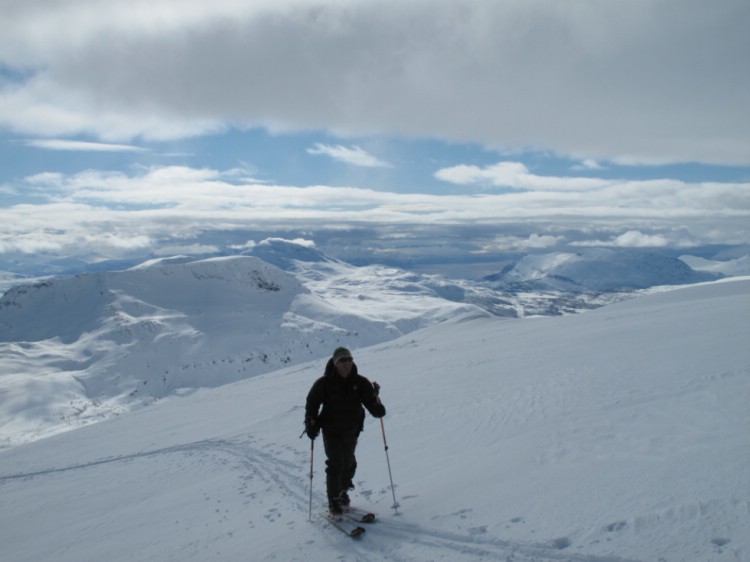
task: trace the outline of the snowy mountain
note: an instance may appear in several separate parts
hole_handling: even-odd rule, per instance
[[[383,342],[466,313],[513,317],[574,313],[632,297],[632,293],[580,291],[585,287],[649,286],[669,281],[682,282],[715,275],[694,273],[683,262],[638,254],[623,257],[622,252],[588,251],[584,255],[558,254],[523,258],[502,280],[500,290],[489,284],[414,273],[391,267],[373,265],[358,267],[327,257],[310,242],[268,239],[247,249],[247,255],[196,260],[184,255],[152,260],[123,271],[103,271],[47,279],[9,289],[0,300],[0,425],[6,429],[0,437],[0,448],[28,441],[151,404],[170,395],[204,387],[215,387],[321,357],[342,341],[359,348]],[[44,397],[29,401],[28,395]]]
[[[739,276],[750,275],[750,255],[745,255],[738,258],[723,261],[707,259],[694,256],[682,256],[679,258],[694,270],[698,271],[702,271],[729,276]]]
[[[289,240],[278,238],[268,238],[253,246],[247,253],[285,270],[296,269],[299,263],[334,263],[339,261],[327,256],[312,243],[304,240]]]
[[[484,279],[500,288],[513,291],[557,291],[581,293],[586,292],[610,292],[636,290],[659,285],[676,285],[702,282],[723,277],[720,273],[694,271],[689,265],[679,259],[657,253],[628,250],[615,250],[603,248],[586,248],[576,252],[563,252],[528,255],[499,273]]]
[[[388,414],[384,420],[395,490],[390,487],[380,423],[369,417],[359,441],[354,501],[380,515],[357,542],[328,527],[317,515],[324,500],[324,457],[319,439],[311,457],[310,440],[300,439],[305,395],[325,364],[323,358],[228,385],[163,400],[149,408],[0,452],[0,549],[6,562],[109,560],[237,561],[241,560],[459,562],[495,560],[597,562],[736,562],[750,559],[750,439],[749,434],[750,348],[747,344],[747,320],[750,316],[750,277],[658,291],[582,314],[540,318],[502,318],[480,313],[461,316],[367,348],[346,337],[361,372],[380,383]],[[279,300],[298,293],[294,283],[269,267],[257,291]],[[261,264],[249,268],[233,263],[236,283]],[[52,386],[27,395],[30,401],[58,391]],[[309,484],[313,483],[313,521],[308,523]],[[228,281],[215,279],[215,288],[233,290]],[[113,282],[88,281],[92,291]],[[154,277],[169,275],[157,269],[149,272]],[[204,364],[213,355],[204,347]],[[393,493],[401,506],[392,510]]]
[[[359,348],[393,339],[408,332],[478,309],[471,305],[447,301],[428,290],[393,291],[379,287],[383,277],[375,267],[362,270],[330,261],[337,275],[317,281],[326,284],[323,291],[314,292],[304,286],[297,277],[255,257],[246,256],[195,261],[181,257],[151,261],[126,271],[91,273],[18,286],[6,292],[0,300],[0,425],[4,429],[0,447],[31,440],[139,407],[178,392],[225,384],[323,356],[343,341]]]
[[[320,295],[336,295],[337,299],[348,296],[361,301],[370,301],[378,310],[391,308],[391,301],[407,304],[414,295],[438,298],[457,303],[476,305],[496,316],[515,317],[568,314],[590,309],[630,297],[632,292],[616,290],[592,293],[579,287],[564,290],[546,287],[533,290],[520,286],[506,286],[457,278],[449,278],[436,274],[421,274],[398,268],[379,265],[366,265],[358,267],[328,257],[312,246],[282,239],[268,239],[253,247],[250,253],[295,274],[314,293]],[[644,287],[664,284],[664,276],[656,276],[648,282],[644,279]],[[694,279],[715,279],[715,275],[701,276]],[[582,271],[578,274],[584,280],[586,272]],[[365,285],[361,291],[357,285]]]

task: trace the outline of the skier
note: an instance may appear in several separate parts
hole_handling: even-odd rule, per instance
[[[326,464],[326,488],[330,513],[334,515],[342,514],[344,506],[350,505],[348,490],[354,488],[353,479],[357,466],[355,454],[359,433],[363,430],[365,415],[363,405],[376,419],[385,416],[386,410],[379,398],[379,385],[358,374],[356,365],[349,350],[343,347],[338,347],[326,364],[324,375],[315,381],[307,397],[304,423],[308,437],[314,441],[322,428],[324,447],[327,459]]]

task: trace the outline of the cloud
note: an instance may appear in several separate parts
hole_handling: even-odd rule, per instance
[[[523,237],[509,235],[497,236],[491,242],[483,247],[483,252],[512,251],[524,251],[552,248],[564,242],[566,237],[562,236],[548,235],[534,233],[525,238]]]
[[[596,161],[592,159],[585,159],[580,163],[572,166],[571,169],[578,171],[585,170],[601,170],[605,168]]]
[[[87,134],[108,142],[129,142],[134,138],[178,138],[221,131],[233,125],[265,127],[273,131],[325,130],[344,137],[377,134],[474,142],[498,149],[539,149],[576,158],[623,163],[696,162],[739,165],[750,164],[750,114],[747,110],[750,73],[739,71],[750,57],[750,35],[746,31],[750,8],[746,0],[662,0],[658,2],[556,0],[488,2],[477,0],[334,1],[136,0],[123,4],[73,0],[6,3],[0,26],[0,63],[9,69],[0,82],[0,127],[42,137]]]
[[[355,145],[351,147],[347,147],[339,145],[334,146],[317,143],[313,147],[306,149],[308,153],[314,155],[323,155],[331,157],[332,159],[356,166],[369,167],[392,167],[390,164],[375,157],[368,153],[360,147]]]
[[[275,237],[271,237],[261,241],[258,245],[261,246],[267,246],[272,245],[276,242],[286,242],[307,248],[311,249],[316,247],[316,243],[312,240],[298,238],[290,240],[282,238]]]
[[[257,243],[253,240],[248,240],[241,244],[229,244],[229,248],[233,250],[240,251],[251,250],[256,247]]]
[[[251,228],[269,233],[297,232],[293,237],[318,242],[315,233],[337,229],[343,232],[360,229],[381,240],[410,240],[419,232],[453,232],[463,248],[519,250],[550,247],[566,243],[635,247],[719,243],[745,243],[750,211],[750,183],[689,183],[671,180],[601,182],[603,187],[582,190],[575,187],[459,195],[385,192],[353,187],[271,185],[243,182],[233,171],[167,166],[140,169],[129,173],[89,171],[73,174],[38,174],[13,184],[14,191],[25,196],[25,202],[0,208],[0,254],[48,252],[63,256],[96,253],[112,257],[149,254],[192,253],[241,246]],[[513,167],[516,185],[558,184],[556,178],[532,177],[520,167]],[[481,231],[481,239],[471,239],[466,230]],[[346,235],[346,245],[356,246],[356,241]],[[239,238],[216,234],[235,231]]]
[[[630,248],[661,248],[671,246],[680,246],[685,245],[681,239],[672,239],[662,234],[647,234],[634,230],[630,230],[609,240],[591,240],[571,243],[574,246],[606,246]]]
[[[614,183],[613,181],[591,178],[577,178],[540,176],[532,174],[524,164],[519,162],[502,162],[482,168],[471,165],[459,165],[438,170],[434,175],[437,179],[461,185],[477,184],[531,190],[547,190],[584,191],[608,186]]]
[[[24,144],[28,146],[50,150],[69,151],[115,152],[143,152],[147,150],[143,148],[131,145],[88,142],[59,139],[38,139],[25,141]]]
[[[665,237],[661,235],[650,235],[644,234],[638,231],[629,231],[617,237],[614,242],[616,246],[627,247],[664,247],[668,246],[670,241]]]

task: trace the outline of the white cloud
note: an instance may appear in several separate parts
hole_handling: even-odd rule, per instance
[[[143,152],[147,150],[143,148],[131,145],[106,143],[88,142],[59,139],[36,139],[27,141],[24,143],[28,146],[50,150],[67,151],[113,152]]]
[[[493,241],[489,244],[485,245],[484,252],[490,251],[494,252],[499,251],[527,251],[531,250],[552,248],[566,241],[564,236],[542,235],[535,233],[525,238],[523,237],[508,235],[495,237]]]
[[[593,246],[598,247],[605,246],[629,248],[658,248],[672,246],[679,247],[685,245],[679,238],[672,239],[662,234],[646,234],[636,230],[630,230],[609,240],[591,240],[571,243],[572,246],[590,247]]]
[[[585,170],[601,170],[605,168],[595,160],[591,159],[585,159],[578,164],[572,166],[571,169],[578,171]]]
[[[64,2],[6,2],[0,26],[0,59],[5,67],[18,70],[16,79],[6,76],[0,87],[0,127],[45,137],[88,133],[106,141],[123,142],[135,138],[176,138],[221,130],[232,124],[265,126],[274,131],[326,130],[343,135],[387,134],[476,142],[500,149],[535,148],[584,159],[631,163],[696,162],[747,165],[750,161],[750,114],[747,110],[750,73],[739,71],[750,57],[750,36],[746,29],[750,8],[746,0],[662,0],[658,2],[556,0],[488,2],[478,0],[340,1],[136,0],[126,3],[71,0]]]
[[[12,238],[0,237],[0,254],[9,253],[31,254],[56,252],[64,250],[65,242],[61,240],[50,240],[43,236],[34,235],[30,236],[26,235],[16,237]]]
[[[347,147],[339,145],[332,146],[320,143],[316,143],[314,147],[306,149],[308,153],[314,155],[323,155],[331,157],[332,159],[356,166],[369,167],[391,167],[390,164],[375,157],[358,146]]]
[[[193,253],[218,247],[215,241],[195,247],[197,236],[215,231],[247,231],[249,227],[270,230],[304,229],[305,233],[327,228],[368,227],[374,231],[386,224],[392,238],[403,232],[410,236],[419,228],[458,228],[468,226],[513,233],[513,225],[521,225],[522,232],[537,231],[532,235],[499,237],[492,245],[523,249],[551,247],[567,240],[625,246],[648,246],[681,245],[686,239],[693,243],[745,243],[750,212],[750,183],[688,183],[671,180],[604,183],[599,189],[543,189],[474,195],[436,195],[420,193],[392,193],[352,187],[266,185],[237,182],[236,177],[218,170],[172,166],[143,169],[129,174],[88,171],[72,175],[40,173],[12,186],[17,193],[34,193],[25,203],[0,208],[0,253],[54,251],[64,255],[84,254],[95,248],[100,253],[115,256],[168,246],[170,251],[181,248],[179,253]],[[558,178],[530,178],[518,167],[522,183],[543,184]],[[601,231],[613,232],[611,240],[601,240]]]
[[[153,242],[148,236],[140,235],[122,235],[115,233],[105,233],[92,238],[88,241],[98,246],[100,245],[106,248],[111,248],[125,250],[138,250],[150,247]]]
[[[550,190],[583,191],[604,187],[615,183],[609,180],[590,178],[552,177],[532,174],[524,164],[519,162],[502,162],[482,168],[470,165],[459,165],[438,170],[434,175],[437,179],[461,185],[477,184],[520,189],[546,191]]]
[[[298,238],[290,240],[285,239],[281,238],[272,237],[263,240],[257,245],[271,245],[275,242],[279,241],[284,242],[288,242],[300,246],[308,248],[316,248],[316,243],[312,240]]]
[[[253,240],[249,240],[242,244],[238,244],[230,245],[230,249],[236,250],[238,251],[251,250],[258,244]]]
[[[644,234],[638,231],[629,231],[615,238],[614,245],[624,247],[665,247],[669,245],[669,240],[661,235],[652,235]]]

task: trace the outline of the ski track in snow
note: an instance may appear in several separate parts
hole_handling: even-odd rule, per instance
[[[362,561],[391,560],[398,562],[430,562],[440,560],[502,560],[520,562],[564,561],[569,562],[637,562],[615,557],[583,555],[563,551],[568,545],[567,538],[559,538],[548,541],[548,545],[535,545],[485,537],[486,526],[470,527],[468,535],[430,529],[416,524],[399,522],[397,518],[387,518],[377,523],[373,531],[374,541],[382,541],[382,545],[376,555],[370,545],[357,545],[355,550]],[[400,552],[405,544],[417,546],[418,556]]]
[[[329,545],[341,547],[341,560],[412,562],[495,560],[522,562],[566,561],[573,562],[635,562],[630,559],[616,557],[576,554],[563,550],[570,545],[565,537],[550,540],[543,544],[528,544],[500,539],[487,535],[487,525],[472,523],[465,534],[430,528],[408,521],[408,513],[402,510],[397,513],[379,513],[377,523],[366,525],[367,533],[361,539],[353,540],[327,528],[327,524],[316,519],[311,524],[316,525]],[[15,481],[25,481],[79,471],[94,471],[106,466],[178,455],[183,457],[182,461],[205,462],[207,458],[216,468],[229,466],[237,479],[236,494],[248,501],[257,501],[264,491],[278,490],[287,501],[284,505],[275,505],[267,509],[264,518],[271,523],[284,518],[292,531],[296,523],[289,524],[289,519],[307,523],[309,503],[309,474],[302,474],[300,468],[310,458],[295,447],[263,444],[259,445],[254,438],[234,439],[209,439],[151,450],[93,460],[88,462],[0,476],[0,487]],[[437,516],[432,519],[457,518],[464,519],[471,509]],[[313,499],[313,506],[323,505],[323,498],[316,492]],[[309,553],[299,552],[299,560],[317,560]],[[375,492],[363,489],[360,494],[369,497]],[[390,488],[377,493],[390,496]],[[229,517],[225,512],[220,518],[226,523]],[[197,545],[184,545],[187,551]],[[241,513],[231,517],[244,517]]]

